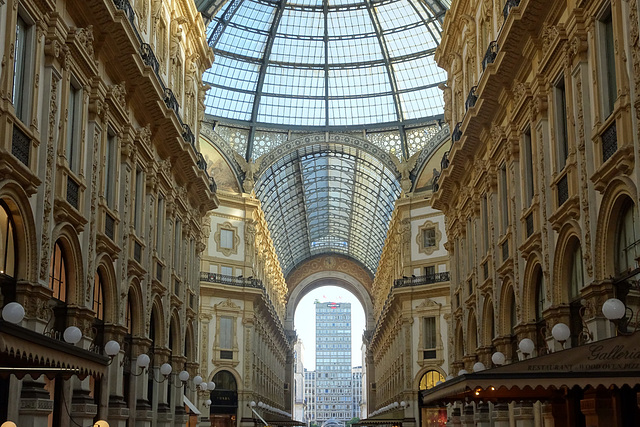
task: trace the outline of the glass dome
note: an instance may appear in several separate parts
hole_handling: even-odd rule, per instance
[[[214,65],[203,76],[204,82],[211,86],[205,101],[206,112],[212,119],[241,124],[248,127],[311,128],[333,130],[358,127],[364,128],[409,124],[442,118],[443,103],[438,84],[446,80],[446,73],[438,68],[434,60],[434,51],[440,41],[442,21],[451,0],[231,0],[221,5],[220,1],[195,0],[199,9],[208,21],[207,38],[215,53]]]

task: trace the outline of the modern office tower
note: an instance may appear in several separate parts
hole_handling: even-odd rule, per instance
[[[315,423],[317,418],[316,383],[316,371],[311,371],[304,369],[304,399],[306,403],[304,414],[304,421],[306,421],[308,427],[312,422]]]
[[[347,421],[351,419],[352,410],[351,405],[352,398],[351,383],[351,303],[319,302],[316,306],[316,381],[317,421],[319,425],[331,418],[341,421]]]
[[[362,379],[363,371],[362,366],[352,367],[351,373],[351,377],[352,381],[351,388],[352,397],[351,401],[352,411],[352,418],[362,418],[361,413],[360,404],[362,400]]]

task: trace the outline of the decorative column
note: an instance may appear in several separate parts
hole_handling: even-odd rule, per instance
[[[580,402],[580,410],[585,417],[586,425],[592,427],[619,425],[621,421],[618,416],[614,407],[614,401],[608,392],[601,392],[592,390],[585,393],[584,397]]]
[[[466,427],[475,427],[474,414],[474,408],[473,404],[466,404],[463,409],[463,414],[461,418],[461,426]]]
[[[542,404],[542,409],[543,427],[563,427],[567,425],[567,417],[566,404],[563,402],[546,402]]]
[[[490,427],[491,423],[489,411],[489,404],[484,402],[480,402],[482,403],[477,404],[475,418],[475,427]]]
[[[454,407],[451,412],[451,415],[447,423],[447,426],[458,427],[462,426],[461,417],[461,409],[458,407]]]
[[[493,427],[510,427],[509,414],[509,407],[507,403],[499,403],[494,405],[492,417],[493,421]]]
[[[534,419],[533,402],[519,402],[514,405],[513,411],[515,422],[516,427],[535,427]]]
[[[53,412],[53,400],[50,399],[49,394],[44,388],[44,384],[39,382],[23,380],[22,385],[22,389],[19,401],[20,407],[17,425],[21,427],[36,427],[48,425],[48,415]]]

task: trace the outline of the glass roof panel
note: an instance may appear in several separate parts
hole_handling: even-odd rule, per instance
[[[358,38],[330,38],[328,42],[328,61],[330,65],[361,63],[375,61],[380,63],[384,60],[378,39],[375,34],[371,36]],[[365,69],[369,67],[361,67]]]
[[[203,76],[204,81],[215,82],[215,85],[223,87],[227,89],[233,89],[247,91],[255,91],[256,85],[259,75],[259,69],[258,64],[248,63],[243,62],[231,57],[219,55],[216,60],[213,67],[206,71]]]
[[[356,96],[365,96],[372,93],[389,93],[391,89],[388,72],[383,64],[376,67],[364,68],[333,68],[329,70],[329,97]]]
[[[414,58],[407,61],[397,62],[393,63],[394,74],[397,76],[398,91],[409,90],[413,88],[431,86],[437,86],[438,82],[446,81],[446,73],[438,67],[434,60],[432,55],[427,55]],[[414,84],[408,85],[406,82],[411,82]]]
[[[316,69],[306,69],[291,67],[269,66],[266,72],[263,92],[267,94],[280,94],[288,96],[324,97],[325,88],[324,85],[325,81],[323,72]]]
[[[276,97],[263,94],[261,98],[258,115],[258,121],[285,125],[292,120],[294,120],[304,126],[323,126],[325,123],[325,99],[319,99],[300,98],[284,97]]]
[[[393,122],[397,120],[396,112],[392,95],[387,95],[383,96],[372,96],[360,98],[342,98],[330,99],[329,104],[329,110],[330,114],[329,121],[330,126],[364,125],[376,122],[380,123],[389,122]]]
[[[393,172],[385,168],[379,160],[364,152],[348,146],[336,146],[324,144],[303,147],[281,158],[259,177],[256,187],[256,194],[262,202],[265,213],[285,275],[300,262],[312,255],[329,252],[345,254],[360,260],[372,273],[377,266],[393,206],[400,192],[397,180]]]
[[[263,33],[249,32],[241,28],[229,27],[221,36],[216,46],[216,52],[233,52],[234,55],[246,56],[253,59],[259,60],[263,55],[265,46],[268,39],[268,35]]]
[[[439,102],[442,97],[442,93],[438,86],[424,89],[401,93],[399,95],[403,110],[407,119],[419,118],[424,110],[430,111],[435,115],[441,107]]]
[[[442,116],[442,97],[431,98],[432,92],[424,88],[445,81],[445,74],[437,70],[433,60],[433,51],[440,41],[441,23],[449,4],[448,0],[283,0],[282,4],[270,0],[230,0],[213,18],[207,29],[216,57],[213,67],[203,80],[216,88],[207,93],[206,113],[221,122],[226,118],[244,121],[250,126],[265,125],[287,127],[380,127],[392,124],[403,125],[405,120],[414,119],[434,120]],[[199,3],[200,11],[212,10],[213,0]],[[402,111],[405,104],[411,108],[408,112]],[[254,96],[243,91],[254,91]]]

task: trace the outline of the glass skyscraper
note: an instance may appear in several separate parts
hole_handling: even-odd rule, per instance
[[[316,422],[320,425],[331,418],[341,422],[346,422],[354,416],[352,403],[353,395],[351,349],[351,303],[319,302],[315,304],[316,313]]]

